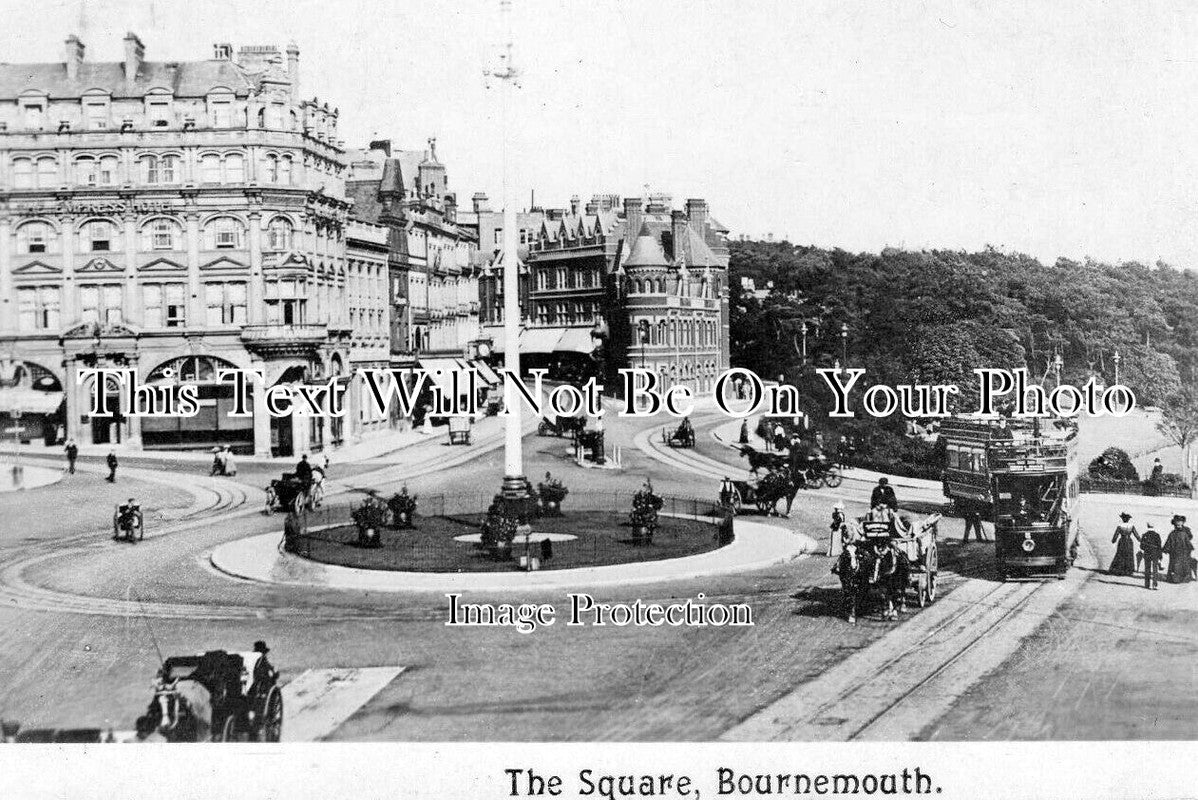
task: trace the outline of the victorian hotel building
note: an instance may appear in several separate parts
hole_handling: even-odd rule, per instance
[[[244,453],[287,455],[322,448],[386,424],[353,404],[345,420],[267,416],[259,384],[252,418],[231,417],[232,386],[216,379],[221,367],[259,369],[267,386],[347,380],[358,366],[385,366],[389,357],[386,227],[350,219],[337,110],[315,99],[299,99],[299,48],[217,46],[208,61],[147,61],[143,41],[130,32],[124,39],[124,62],[90,63],[78,38],[67,38],[62,61],[0,65],[0,412],[19,421],[25,439],[153,448],[196,448],[227,444]],[[188,382],[198,384],[202,408],[195,418],[130,417],[118,385],[106,387],[116,414],[103,420],[87,416],[91,384],[77,385],[79,370],[97,365],[133,369],[142,383]]]

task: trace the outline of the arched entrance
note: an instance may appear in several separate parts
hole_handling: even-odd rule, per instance
[[[249,417],[230,416],[234,406],[234,386],[229,382],[218,381],[219,370],[237,368],[234,364],[218,357],[190,355],[172,359],[151,370],[146,379],[149,384],[186,383],[196,386],[200,406],[199,413],[192,417],[144,417],[141,421],[142,444],[145,449],[172,449],[193,450],[229,446],[237,453],[252,454],[254,447],[252,404]]]

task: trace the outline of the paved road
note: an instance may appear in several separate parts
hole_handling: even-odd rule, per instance
[[[427,596],[303,590],[231,580],[206,566],[212,548],[231,539],[277,530],[281,520],[259,514],[255,491],[230,492],[203,511],[194,478],[162,472],[157,483],[137,484],[160,519],[145,542],[129,548],[109,541],[105,528],[110,499],[88,503],[95,486],[65,483],[17,498],[0,496],[0,511],[10,511],[0,537],[0,714],[34,725],[101,725],[127,729],[144,706],[158,656],[215,647],[241,649],[258,637],[270,640],[273,659],[289,681],[313,670],[389,668],[403,671],[367,697],[353,696],[358,710],[320,736],[349,740],[716,739],[764,717],[785,719],[761,735],[781,738],[976,737],[1005,708],[992,693],[1003,681],[977,682],[985,673],[1047,658],[1067,673],[1077,656],[1054,634],[1046,651],[1024,654],[1062,620],[1037,588],[1009,592],[988,578],[989,546],[956,544],[960,523],[945,521],[941,602],[897,625],[870,618],[850,627],[836,615],[837,587],[826,560],[817,557],[743,575],[603,591],[601,599],[663,600],[697,595],[753,605],[756,625],[747,629],[547,628],[527,637],[506,629],[446,629],[444,602]],[[694,452],[671,451],[652,440],[662,421],[609,420],[608,442],[624,449],[624,471],[583,471],[572,464],[565,439],[528,437],[527,474],[551,470],[575,490],[630,491],[648,476],[664,494],[715,496],[719,477],[737,469],[737,455],[706,435],[724,417],[696,415],[699,443]],[[346,477],[333,489],[394,491],[403,483],[420,493],[487,490],[503,469],[496,436],[467,449],[430,441]],[[789,519],[775,522],[823,539],[832,502],[843,497],[858,514],[869,487],[847,481],[839,491],[802,492]],[[844,718],[824,676],[833,674],[841,691],[858,688],[843,704],[873,708],[864,724],[815,725],[778,712],[816,693],[834,706],[824,717]],[[896,662],[930,642],[939,648],[929,670],[890,667],[893,686],[910,689],[892,713],[886,697],[860,695],[866,665]],[[1075,586],[1105,588],[1079,571],[1062,603],[1065,610],[1084,596]],[[908,492],[903,498],[919,512],[939,502],[938,492]],[[1138,735],[1133,729],[1095,722],[1105,736]],[[561,599],[528,591],[487,600]],[[962,646],[979,656],[951,658]],[[1010,736],[1026,736],[1009,722]]]

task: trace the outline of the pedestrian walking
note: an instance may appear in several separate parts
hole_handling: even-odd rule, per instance
[[[1161,494],[1163,480],[1164,470],[1163,466],[1159,458],[1155,458],[1147,486],[1149,496],[1156,496]]]
[[[106,463],[109,469],[109,474],[106,479],[110,483],[114,484],[118,465],[118,461],[114,451],[111,450],[107,456]]]
[[[1140,553],[1143,571],[1145,589],[1157,590],[1162,552],[1162,542],[1159,534],[1155,529],[1152,522],[1146,523],[1146,529],[1140,538]]]
[[[1114,576],[1131,576],[1135,570],[1135,542],[1140,542],[1140,535],[1131,521],[1131,515],[1123,511],[1120,515],[1121,523],[1117,526],[1111,540],[1116,546],[1116,552],[1107,573]]]
[[[843,538],[847,525],[847,521],[845,513],[845,506],[843,501],[838,501],[833,505],[832,516],[830,526],[830,535],[827,554],[830,558],[834,553],[838,541],[843,542]]]
[[[739,439],[739,444],[749,444],[749,429],[747,420],[743,420],[740,428]]]
[[[984,533],[982,525],[982,517],[979,511],[973,507],[969,507],[964,513],[965,528],[962,542],[964,543],[969,541],[971,531],[975,534],[976,541],[980,542],[984,541]]]
[[[1192,542],[1193,534],[1186,524],[1186,518],[1181,515],[1174,515],[1171,521],[1173,526],[1167,537],[1163,546],[1163,552],[1169,556],[1169,562],[1166,579],[1170,583],[1182,583],[1189,582],[1192,578],[1191,563],[1193,547]]]
[[[78,446],[72,438],[66,443],[65,452],[68,463],[68,474],[75,474],[76,470],[76,463],[78,456]]]
[[[780,422],[774,427],[773,436],[775,449],[779,452],[783,451],[786,447],[787,442],[784,428]]]
[[[230,446],[225,446],[223,453],[223,464],[224,474],[228,476],[236,476],[237,472],[237,467],[233,451]]]

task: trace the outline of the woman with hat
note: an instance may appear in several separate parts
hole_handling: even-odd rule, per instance
[[[1131,515],[1124,511],[1120,516],[1121,522],[1116,528],[1111,541],[1116,545],[1116,552],[1107,574],[1117,576],[1131,576],[1135,569],[1135,543],[1139,543],[1140,537],[1134,525],[1130,523]]]
[[[1172,519],[1173,529],[1169,532],[1163,547],[1163,552],[1169,556],[1169,563],[1166,579],[1168,583],[1184,583],[1191,580],[1192,531],[1185,525],[1186,519],[1183,515],[1174,515]]]

